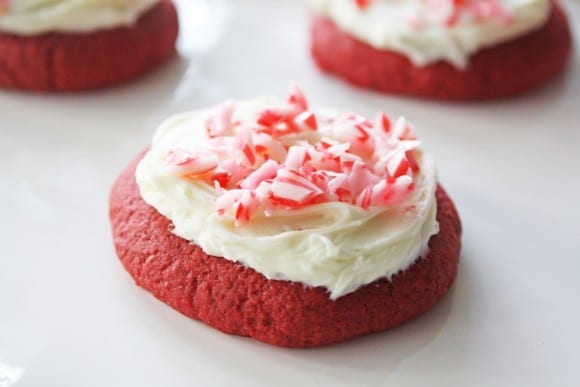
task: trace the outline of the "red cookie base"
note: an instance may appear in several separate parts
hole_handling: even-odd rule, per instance
[[[572,42],[567,19],[558,3],[554,0],[551,14],[546,24],[538,30],[516,39],[478,52],[471,57],[469,67],[463,71],[457,69],[450,64],[442,61],[423,67],[415,67],[406,56],[390,51],[378,50],[342,31],[330,19],[314,16],[311,28],[311,51],[316,62],[323,71],[337,75],[357,86],[378,90],[389,93],[445,100],[476,100],[509,97],[528,92],[544,84],[563,70],[570,55]]]
[[[0,33],[0,87],[12,89],[24,89],[38,91],[79,91],[100,88],[120,84],[138,77],[153,70],[175,54],[175,44],[178,32],[178,21],[175,7],[170,0],[162,0],[158,4],[144,14],[134,26],[102,30],[91,33],[49,33],[31,36],[27,36],[5,33]]]
[[[457,273],[460,250],[461,224],[454,205],[441,187],[437,190],[438,211],[437,218],[440,224],[440,233],[431,238],[429,255],[417,261],[408,269],[394,276],[391,281],[379,280],[333,302],[323,288],[306,287],[299,283],[267,279],[256,271],[222,258],[207,255],[197,246],[171,233],[171,222],[142,200],[134,176],[136,165],[143,155],[139,155],[120,176],[113,187],[110,198],[110,217],[116,250],[121,261],[138,285],[149,291],[156,297],[187,316],[200,320],[225,333],[246,336],[275,345],[289,347],[315,347],[392,328],[427,311],[447,292]]]

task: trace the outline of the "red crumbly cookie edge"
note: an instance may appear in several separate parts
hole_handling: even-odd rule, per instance
[[[171,0],[162,0],[142,15],[134,25],[100,30],[88,33],[50,33],[28,36],[0,32],[0,87],[10,89],[19,89],[46,92],[82,91],[117,85],[132,80],[157,68],[176,53],[175,45],[178,33],[178,21],[176,9]]]
[[[325,289],[309,287],[296,282],[269,280],[254,270],[223,258],[208,255],[198,246],[171,233],[172,223],[142,200],[135,179],[135,169],[143,154],[139,154],[128,166],[115,182],[110,195],[110,218],[115,247],[121,262],[139,286],[149,291],[157,298],[185,315],[203,322],[225,333],[250,337],[276,346],[305,348],[320,346],[392,328],[427,311],[447,292],[456,277],[460,252],[461,223],[453,203],[440,186],[437,191],[439,231],[429,242],[430,252],[426,257],[418,259],[411,267],[395,275],[391,280],[378,280],[334,301],[329,298],[329,294]]]
[[[543,27],[516,39],[488,48],[483,49],[471,56],[469,66],[465,71],[457,69],[447,62],[441,61],[422,67],[417,67],[405,56],[389,50],[379,50],[359,40],[338,28],[330,19],[314,15],[311,26],[311,52],[319,68],[328,73],[336,75],[357,86],[395,94],[443,100],[479,100],[503,98],[519,95],[536,89],[563,71],[570,57],[572,41],[567,19],[558,2],[553,1],[550,17]]]

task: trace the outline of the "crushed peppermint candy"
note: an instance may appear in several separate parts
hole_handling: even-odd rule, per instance
[[[205,128],[208,140],[195,149],[172,149],[167,155],[166,162],[173,172],[189,180],[203,182],[216,189],[217,195],[216,204],[218,215],[232,215],[237,226],[248,222],[258,213],[268,216],[277,210],[293,210],[316,204],[335,202],[347,203],[365,209],[376,207],[393,207],[404,203],[415,188],[414,177],[419,171],[417,156],[419,143],[411,125],[402,117],[394,122],[384,113],[379,113],[374,123],[357,114],[334,114],[316,113],[309,109],[308,103],[300,88],[293,86],[286,102],[273,104],[256,112],[254,119],[249,122],[235,121],[236,104],[228,101],[212,111],[207,118]]]
[[[450,28],[454,27],[459,21],[463,14],[467,14],[475,22],[485,22],[490,20],[494,20],[504,24],[508,24],[512,22],[514,17],[512,13],[503,6],[499,0],[422,0],[426,8],[430,20],[436,20]],[[424,20],[418,15],[412,14],[407,16],[407,23],[414,29],[418,30],[424,28]],[[372,4],[373,0],[354,0],[357,7],[362,10],[366,9]]]

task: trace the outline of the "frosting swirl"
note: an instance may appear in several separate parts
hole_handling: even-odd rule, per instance
[[[90,32],[101,29],[111,28],[133,24],[145,12],[160,0],[5,0],[0,2],[0,31],[24,35],[32,35],[50,32]]]
[[[302,93],[295,87],[286,103],[269,98],[237,103],[229,102],[215,109],[189,112],[170,118],[158,129],[150,149],[137,168],[136,177],[143,199],[173,222],[175,234],[200,246],[205,252],[247,265],[270,279],[297,281],[310,286],[324,286],[333,300],[380,278],[388,278],[409,266],[426,252],[429,238],[438,232],[435,195],[436,173],[432,159],[423,152],[410,124],[402,118],[393,123],[385,114],[380,114],[374,123],[354,114],[347,114],[326,110],[310,110]]]
[[[516,38],[540,27],[547,21],[551,7],[550,0],[309,0],[312,9],[317,13],[332,20],[343,30],[377,49],[394,51],[407,57],[414,65],[423,66],[442,60],[462,69],[468,66],[470,56],[481,49]]]

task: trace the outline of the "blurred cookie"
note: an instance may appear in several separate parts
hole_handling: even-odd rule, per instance
[[[354,0],[311,0],[313,11],[311,31],[311,48],[314,59],[323,71],[337,75],[355,85],[396,94],[446,100],[471,100],[499,98],[513,96],[531,91],[546,83],[564,69],[569,59],[572,45],[567,19],[557,1],[544,0],[479,0],[467,2],[413,0],[404,2],[389,0],[371,0],[365,6],[356,5]]]
[[[0,14],[0,87],[41,91],[80,91],[116,85],[134,79],[155,69],[175,54],[175,43],[178,32],[178,21],[175,7],[170,0],[131,0],[122,5],[112,0],[86,1],[63,0],[34,7],[28,2],[23,3],[18,0],[12,0]]]

